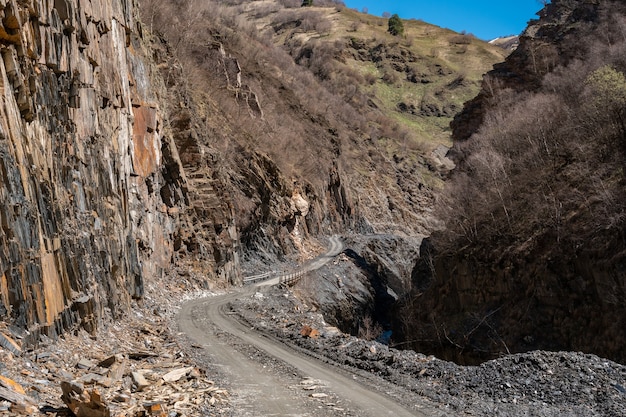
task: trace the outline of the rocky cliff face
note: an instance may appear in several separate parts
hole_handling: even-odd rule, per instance
[[[162,121],[172,112],[160,103],[160,79],[146,52],[134,1],[25,0],[0,1],[0,93],[0,195],[3,203],[0,207],[0,318],[30,331],[28,339],[35,341],[39,333],[54,334],[77,324],[93,332],[105,315],[122,316],[134,298],[142,298],[146,282],[162,275],[174,256],[190,255],[213,277],[237,281],[236,232],[233,225],[232,206],[220,199],[206,177],[208,168],[200,149],[193,152],[194,133],[181,113],[172,127]],[[195,231],[191,226],[199,218],[215,227]],[[194,205],[195,195],[214,195],[216,200]],[[224,253],[216,254],[210,246],[201,243],[221,241]],[[202,213],[202,205],[213,207],[211,218]],[[178,148],[184,145],[186,151],[179,153]],[[194,154],[196,158],[180,159]]]
[[[621,1],[553,1],[527,29],[518,50],[486,77],[482,91],[456,120],[454,153],[460,163],[452,173],[446,195],[447,206],[438,211],[446,221],[446,229],[433,234],[421,247],[422,258],[413,271],[413,295],[404,300],[403,316],[413,318],[396,329],[420,351],[437,351],[451,359],[473,362],[508,353],[539,349],[587,351],[622,362],[626,360],[622,346],[626,341],[626,312],[623,301],[626,293],[624,226],[623,124],[612,121],[612,112],[623,114],[623,101],[618,102],[614,111],[611,96],[623,88],[625,46],[622,29],[626,11]],[[619,81],[602,90],[596,85],[607,81],[603,73],[615,74]]]
[[[475,364],[504,354],[540,350],[589,352],[621,362],[626,360],[622,347],[626,340],[624,329],[625,310],[621,302],[626,286],[623,260],[615,261],[609,253],[624,249],[610,246],[600,248],[593,254],[587,253],[574,257],[556,255],[545,248],[515,259],[503,257],[499,259],[471,255],[461,250],[459,254],[442,256],[434,253],[431,243],[425,240],[421,250],[423,256],[413,272],[414,296],[406,299],[401,316],[413,318],[396,324],[395,332],[412,341],[410,346],[417,351],[436,353],[440,357],[466,364]]]
[[[553,1],[537,14],[542,18],[530,21],[528,26],[519,39],[519,45],[504,62],[494,65],[494,69],[485,75],[480,93],[474,98],[466,103],[463,110],[455,116],[451,124],[454,140],[465,140],[478,131],[488,110],[494,106],[498,94],[503,91],[510,90],[518,93],[536,90],[541,84],[543,77],[560,65],[566,65],[574,59],[582,57],[580,45],[589,29],[599,18],[599,2],[595,0],[577,1]]]

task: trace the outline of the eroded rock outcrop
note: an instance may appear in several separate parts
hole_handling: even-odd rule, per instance
[[[580,47],[585,37],[585,31],[598,20],[599,2],[595,0],[575,1],[557,1],[552,2],[539,12],[540,20],[531,20],[527,28],[519,38],[519,45],[504,62],[494,65],[494,69],[484,76],[481,91],[475,98],[465,103],[464,109],[455,116],[451,124],[454,140],[465,140],[478,131],[488,110],[497,103],[497,96],[507,89],[517,92],[534,91],[540,86],[544,76],[560,65],[565,65],[580,56]]]
[[[201,214],[189,209],[189,180],[179,155],[176,133],[185,130],[168,127],[163,121],[170,112],[160,101],[159,77],[145,50],[141,27],[135,16],[135,1],[32,0],[28,1],[2,0],[0,4],[1,27],[0,32],[0,194],[3,203],[0,207],[0,318],[30,331],[27,342],[36,340],[40,332],[53,334],[78,324],[92,332],[107,313],[119,318],[128,308],[132,298],[142,298],[146,280],[159,276],[170,266],[174,255],[181,250],[177,240]],[[219,257],[188,247],[183,254],[193,254],[211,276],[220,276],[225,280],[237,280],[236,231],[222,239],[224,253]],[[227,201],[219,200],[212,221],[220,226],[203,229],[203,240],[215,243],[221,227],[227,230],[232,223],[232,208]]]

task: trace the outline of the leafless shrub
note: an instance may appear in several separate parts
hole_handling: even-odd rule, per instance
[[[378,323],[369,315],[366,315],[362,320],[359,326],[358,333],[358,337],[362,339],[370,341],[375,340],[382,334],[383,330],[382,326]]]
[[[272,26],[279,27],[291,21],[296,27],[298,24],[298,11],[290,9],[286,9],[280,11],[273,16],[271,22]]]
[[[315,31],[319,33],[320,35],[324,35],[326,36],[330,34],[332,30],[333,26],[331,21],[326,19],[325,19],[315,25]]]
[[[278,12],[281,8],[279,4],[271,3],[267,3],[262,5],[255,8],[255,17],[258,18],[262,18],[274,13]]]
[[[302,2],[299,0],[278,0],[279,3],[285,8],[297,8],[301,7]]]
[[[394,84],[398,83],[400,78],[397,72],[392,68],[388,67],[383,70],[383,74],[382,78],[383,82],[387,83],[388,84]]]
[[[530,44],[528,49],[532,63],[534,73],[537,74],[546,75],[556,68],[560,61],[559,56],[559,52],[555,46],[549,43],[539,41],[535,41]]]
[[[315,31],[318,25],[322,25],[323,26],[326,22],[325,16],[320,12],[311,10],[307,10],[299,16],[300,23],[299,28],[304,31]]]
[[[378,79],[378,78],[375,74],[371,73],[366,73],[364,77],[364,81],[369,85],[374,85]]]
[[[361,23],[356,21],[351,23],[349,31],[352,32],[357,32],[361,26]]]
[[[449,39],[450,44],[459,45],[468,45],[472,43],[472,39],[475,38],[471,35],[464,34],[460,34],[458,35],[453,36]]]

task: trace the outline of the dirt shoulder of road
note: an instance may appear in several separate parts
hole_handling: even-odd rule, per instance
[[[411,351],[396,350],[374,341],[365,341],[342,333],[326,324],[321,315],[295,297],[289,290],[276,288],[258,288],[256,294],[231,302],[231,310],[252,328],[297,349],[303,350],[344,370],[360,376],[369,384],[380,387],[392,398],[409,403],[415,400],[415,396],[426,399],[440,411],[458,415],[525,416],[622,416],[626,407],[626,366],[593,355],[571,352],[552,352],[538,351],[508,356],[476,366],[461,366]]]

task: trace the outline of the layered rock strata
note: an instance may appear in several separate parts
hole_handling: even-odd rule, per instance
[[[159,79],[145,52],[143,34],[134,14],[137,6],[133,0],[1,0],[0,5],[0,164],[0,318],[29,331],[23,335],[29,341],[35,341],[39,333],[54,334],[78,324],[92,332],[105,316],[121,317],[134,299],[143,297],[145,281],[162,275],[175,256],[189,256],[202,265],[208,277],[221,277],[224,281],[238,280],[237,235],[233,223],[232,206],[222,198],[212,203],[216,215],[203,221],[215,223],[202,231],[204,242],[220,241],[225,250],[218,257],[209,249],[183,246],[181,236],[199,214],[189,208],[189,184],[173,133],[182,131],[163,122],[166,111],[159,102]]]

